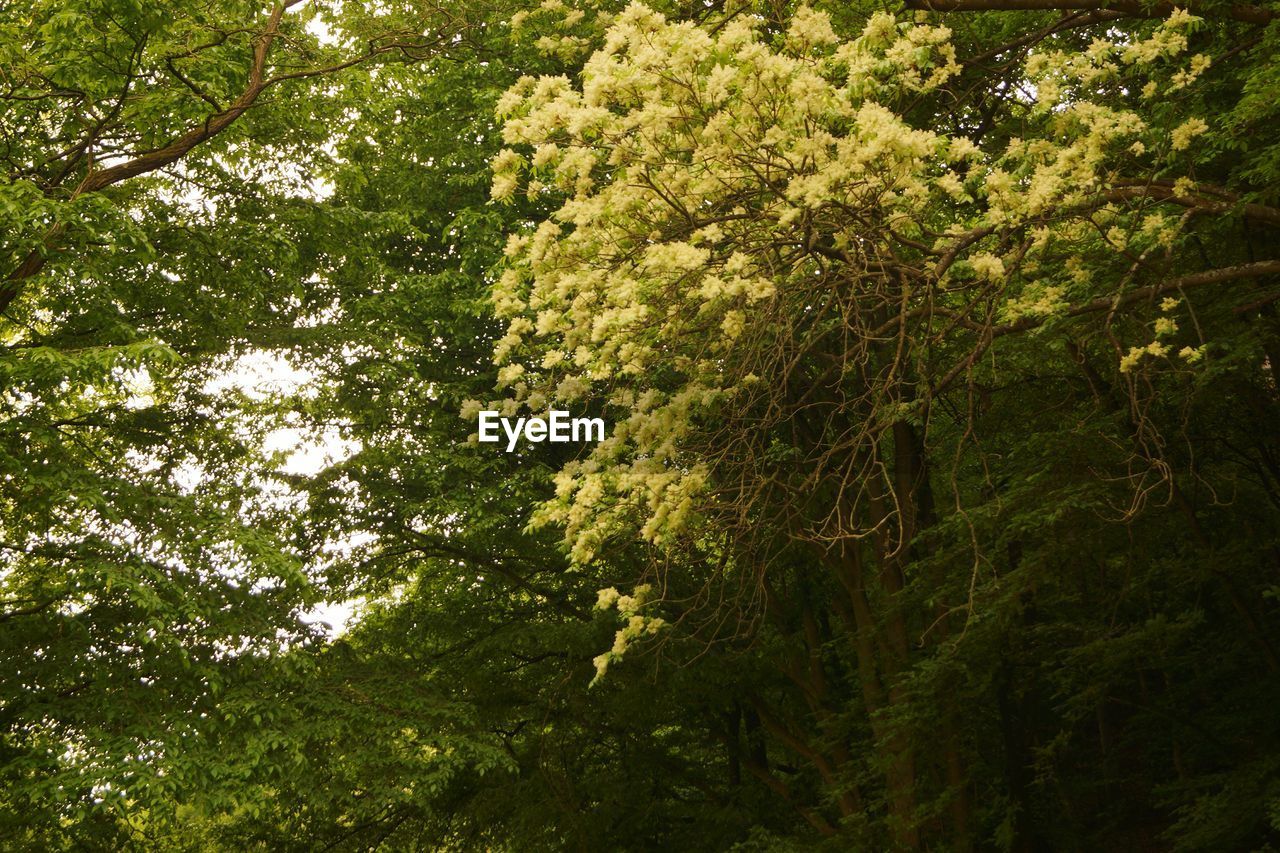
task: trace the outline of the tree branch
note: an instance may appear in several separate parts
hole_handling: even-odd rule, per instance
[[[1055,318],[1080,316],[1101,311],[1113,310],[1170,293],[1204,285],[1221,283],[1237,279],[1280,274],[1280,260],[1268,260],[1216,269],[1171,279],[1162,283],[1139,288],[1125,293],[1102,297],[1068,307],[1065,311],[1046,316],[1029,316],[1004,324],[991,327],[984,332],[973,352],[950,370],[929,391],[930,400],[941,393],[966,370],[973,365],[997,338],[1036,328]]]
[[[1140,0],[905,0],[906,9],[941,12],[1103,10],[1117,12],[1129,17],[1150,18],[1168,17],[1176,7],[1185,5],[1194,13],[1213,17],[1221,15],[1243,22],[1265,25],[1277,17],[1277,13],[1267,8],[1241,3],[1234,4],[1219,13],[1214,10],[1206,10],[1198,3],[1175,4],[1171,2],[1145,3]]]
[[[72,197],[99,191],[122,181],[166,167],[180,160],[193,149],[224,131],[252,106],[266,89],[280,82],[334,73],[394,50],[406,50],[408,46],[399,42],[376,46],[372,42],[367,52],[349,60],[325,67],[288,72],[268,77],[266,71],[271,46],[280,34],[280,24],[284,11],[303,0],[289,0],[275,6],[264,30],[255,37],[248,81],[244,90],[228,107],[211,115],[163,147],[141,153],[124,162],[99,171],[90,171],[72,193]],[[46,264],[48,251],[66,229],[60,223],[48,229],[41,246],[30,251],[23,261],[0,282],[0,312],[4,312],[21,291],[23,281],[39,273]]]

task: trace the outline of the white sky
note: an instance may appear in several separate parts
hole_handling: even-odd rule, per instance
[[[298,368],[279,354],[258,351],[241,356],[226,372],[206,385],[206,391],[213,393],[236,389],[252,398],[259,399],[274,395],[293,394],[303,389],[315,378],[310,372]],[[317,431],[309,429],[284,427],[270,430],[262,444],[267,452],[284,452],[286,456],[280,471],[295,475],[313,475],[329,465],[342,461],[356,451],[358,444],[342,438],[335,427]],[[309,623],[326,622],[331,636],[340,635],[351,622],[360,599],[324,603],[304,614],[303,619]],[[335,555],[369,541],[366,536],[355,540],[338,543],[327,550]]]

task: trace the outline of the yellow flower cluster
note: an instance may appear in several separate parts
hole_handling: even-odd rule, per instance
[[[500,100],[507,149],[494,159],[493,198],[510,199],[521,189],[554,192],[561,202],[553,217],[508,240],[506,268],[493,288],[494,310],[509,323],[494,352],[506,405],[544,405],[592,396],[609,404],[613,426],[607,439],[557,473],[555,499],[538,511],[534,522],[563,525],[574,561],[586,562],[610,536],[638,534],[659,545],[675,542],[713,502],[714,465],[690,447],[702,422],[767,385],[769,344],[792,310],[807,311],[820,300],[813,288],[829,263],[849,269],[846,288],[872,287],[884,277],[865,260],[871,247],[930,231],[935,256],[957,247],[951,262],[908,294],[972,285],[990,294],[991,318],[1054,315],[1092,286],[1085,265],[1063,261],[1062,243],[1110,255],[1176,240],[1177,224],[1099,202],[1125,163],[1180,148],[1207,128],[1194,117],[1173,130],[1148,126],[1136,113],[1091,102],[1089,86],[1166,61],[1184,48],[1190,16],[1179,12],[1130,45],[1099,40],[1081,52],[1045,52],[1027,61],[1026,78],[1046,132],[986,153],[971,139],[913,126],[897,109],[960,72],[947,28],[912,24],[879,12],[852,38],[840,39],[825,14],[805,7],[795,13],[780,49],[757,20],[742,14],[712,29],[671,21],[635,3],[616,17],[575,85],[563,77],[524,78]],[[1165,352],[1158,341],[1128,353],[1123,369]],[[1010,234],[1021,228],[1031,239],[967,239],[966,233]]]
[[[636,588],[631,595],[620,594],[616,588],[607,588],[599,591],[595,609],[600,610],[616,609],[624,624],[615,634],[614,642],[610,650],[592,659],[597,673],[591,683],[595,684],[605,675],[610,665],[621,661],[632,644],[643,637],[655,635],[667,625],[664,619],[641,613],[642,608],[651,603],[653,591],[651,585],[645,584]]]

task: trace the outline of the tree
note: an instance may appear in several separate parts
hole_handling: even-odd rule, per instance
[[[1020,606],[981,608],[1021,559],[980,532],[975,516],[1005,517],[1046,536],[1057,525],[1045,496],[1013,494],[1036,476],[987,449],[990,422],[1023,408],[1000,390],[1043,383],[1046,362],[1075,363],[1092,390],[1078,417],[1108,421],[1098,433],[1117,451],[1093,462],[1103,476],[1073,483],[1085,505],[1112,506],[1120,523],[1132,528],[1170,506],[1190,525],[1193,547],[1212,550],[1188,482],[1224,489],[1240,471],[1221,472],[1220,485],[1170,452],[1173,437],[1195,430],[1195,417],[1177,400],[1204,379],[1209,353],[1220,353],[1257,389],[1270,382],[1270,362],[1241,341],[1233,318],[1256,309],[1256,283],[1280,271],[1249,230],[1280,223],[1276,209],[1258,201],[1250,171],[1225,167],[1205,114],[1240,93],[1240,78],[1199,80],[1224,51],[1212,36],[1195,38],[1197,17],[1175,10],[1158,22],[1085,38],[1071,28],[1097,23],[1088,17],[1056,22],[963,64],[951,28],[872,15],[854,38],[840,36],[823,13],[800,8],[782,29],[746,15],[709,29],[674,22],[640,6],[629,7],[573,83],[566,78],[527,78],[503,102],[509,144],[495,162],[494,198],[517,193],[564,199],[553,215],[507,242],[511,262],[494,292],[508,335],[499,342],[500,382],[522,406],[602,401],[617,424],[610,439],[558,473],[556,495],[539,520],[564,526],[575,560],[586,564],[612,543],[639,534],[665,552],[704,554],[706,584],[745,586],[782,619],[797,605],[811,662],[807,670],[781,662],[811,701],[811,718],[774,732],[822,777],[843,821],[868,809],[843,731],[861,724],[882,782],[873,787],[893,847],[914,848],[943,830],[953,845],[973,843],[968,797],[974,756],[957,724],[966,659],[958,638],[977,620],[1009,618]],[[1245,595],[1222,567],[1212,570],[1267,672],[1277,664],[1270,630],[1259,623],[1260,587]],[[830,597],[820,618],[809,601],[787,603],[773,586],[789,565],[831,573]],[[852,724],[827,685],[848,672],[859,706]],[[975,79],[963,66],[1001,60],[1000,72]],[[1217,264],[1202,256],[1205,234],[1222,247]],[[925,728],[937,731],[939,754],[921,750]],[[630,636],[601,658],[602,668],[621,655]],[[1275,328],[1264,317],[1255,328],[1272,340]],[[810,820],[822,835],[836,827],[820,817]]]
[[[114,848],[171,815],[180,791],[221,785],[215,769],[192,761],[186,747],[213,716],[230,725],[261,717],[273,697],[242,692],[274,670],[285,649],[319,639],[298,613],[318,597],[299,549],[278,533],[289,525],[261,438],[283,418],[272,402],[208,385],[243,353],[288,342],[297,322],[333,299],[311,276],[324,259],[324,234],[342,223],[303,199],[342,104],[327,97],[330,76],[357,65],[419,56],[458,42],[466,20],[440,10],[385,8],[382,15],[299,4],[50,3],[10,4],[0,13],[0,270],[3,401],[0,405],[0,674],[0,746],[4,794],[0,796],[0,838],[15,846]],[[330,39],[314,35],[327,21]]]

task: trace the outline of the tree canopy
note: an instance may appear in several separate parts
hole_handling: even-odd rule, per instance
[[[1280,138],[1280,8],[1273,4],[1039,0],[909,0],[904,5],[776,2],[221,3],[44,0],[0,10],[0,848],[63,850],[1266,850],[1280,843],[1280,390]],[[553,408],[606,420],[601,443],[486,445],[475,440],[480,410],[535,417]],[[325,626],[317,608],[346,603],[350,619]]]

